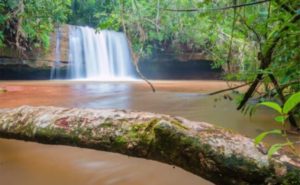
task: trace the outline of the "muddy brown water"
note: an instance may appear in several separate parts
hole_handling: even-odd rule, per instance
[[[89,108],[127,109],[160,113],[179,116],[196,121],[202,121],[235,130],[250,137],[254,137],[264,131],[266,131],[282,127],[272,119],[278,114],[267,108],[261,107],[252,118],[245,116],[236,110],[236,105],[228,99],[224,99],[224,93],[213,96],[205,96],[206,93],[222,89],[227,87],[226,83],[219,81],[154,81],[157,92],[152,94],[150,87],[143,82],[71,82],[49,81],[1,81],[0,86],[5,86],[11,91],[4,93],[0,93],[0,108],[13,108],[23,105],[42,106],[55,106]],[[0,185],[7,185],[80,185],[84,184],[91,185],[208,185],[212,184],[199,177],[189,173],[179,168],[148,160],[133,158],[111,153],[65,146],[54,146],[14,140],[0,139]],[[270,135],[264,140],[271,144],[285,141],[276,135]],[[291,140],[295,141],[300,139],[298,136],[291,136]],[[230,95],[233,99],[235,95]]]

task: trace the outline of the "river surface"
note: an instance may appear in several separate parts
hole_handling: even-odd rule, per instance
[[[0,81],[0,86],[5,86],[12,91],[0,94],[0,108],[13,108],[23,105],[42,106],[56,106],[86,108],[126,109],[159,113],[180,116],[195,121],[205,122],[235,130],[243,134],[253,138],[262,132],[282,128],[274,120],[276,113],[268,108],[260,107],[252,118],[245,116],[235,109],[237,105],[223,95],[229,94],[232,98],[236,97],[229,92],[206,97],[206,93],[228,88],[225,82],[217,81],[153,81],[157,92],[153,93],[148,85],[143,82],[72,82],[50,81]],[[91,185],[208,185],[212,184],[199,177],[189,173],[179,168],[148,160],[133,158],[111,153],[65,146],[53,146],[21,141],[0,139],[0,185],[80,185],[84,184]],[[264,141],[272,144],[285,141],[276,135],[269,135]],[[300,140],[298,136],[291,136],[292,141]]]

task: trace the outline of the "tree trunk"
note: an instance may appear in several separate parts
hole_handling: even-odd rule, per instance
[[[286,103],[286,100],[284,95],[283,92],[282,88],[280,87],[274,75],[273,74],[269,74],[269,76],[276,90],[283,105]],[[291,125],[291,130],[295,130],[297,133],[298,126],[293,114],[290,110],[288,113],[289,117],[288,118]]]
[[[299,19],[300,21],[300,14],[295,15],[277,31],[273,30],[265,42],[266,43],[262,49],[260,58],[262,59],[259,69],[260,70],[264,70],[271,64],[272,60],[272,55],[277,44],[283,36],[285,31],[287,31],[290,27],[287,23],[296,23]],[[247,102],[252,96],[256,88],[259,83],[263,78],[263,73],[258,73],[260,74],[257,74],[256,78],[249,88],[245,94],[245,95],[242,100],[237,109],[239,110],[243,108]],[[278,0],[275,2],[280,3],[280,1]],[[285,5],[283,7],[285,10]]]
[[[259,143],[258,148],[254,147],[253,140],[233,131],[201,122],[193,122],[182,118],[159,114],[121,110],[101,110],[68,108],[46,107],[35,107],[23,106],[15,109],[5,109],[0,111],[0,137],[14,139],[50,144],[66,145],[120,153],[126,155],[154,160],[180,167],[188,171],[204,178],[216,184],[235,184],[239,185],[268,184],[300,184],[300,160],[290,153],[280,150],[274,154],[272,158],[268,159],[267,154],[268,146]]]

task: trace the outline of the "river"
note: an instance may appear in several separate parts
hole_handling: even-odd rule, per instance
[[[0,93],[0,108],[11,108],[23,105],[42,106],[56,106],[86,108],[126,109],[159,113],[180,116],[195,121],[205,122],[235,130],[243,134],[253,138],[261,132],[276,129],[281,129],[280,124],[275,122],[274,118],[277,113],[265,107],[260,107],[252,118],[236,110],[236,104],[223,96],[228,93],[232,98],[236,97],[229,92],[212,96],[204,95],[207,93],[222,89],[227,87],[226,83],[221,81],[153,81],[157,92],[153,93],[148,85],[143,82],[107,82],[49,81],[1,81],[0,86],[5,86],[12,91]],[[133,158],[111,153],[65,146],[55,146],[12,140],[0,139],[0,185],[7,185],[54,185],[79,185],[83,184],[92,185],[180,185],[210,185],[211,183],[199,177],[189,173],[179,168],[149,160]],[[269,135],[264,141],[272,144],[285,141],[277,135]],[[296,141],[299,136],[291,136],[291,141]]]

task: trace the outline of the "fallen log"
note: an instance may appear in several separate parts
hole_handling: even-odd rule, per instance
[[[294,155],[282,150],[277,151],[272,157],[268,159],[267,152],[269,147],[265,144],[259,144],[257,148],[254,147],[253,140],[236,132],[201,122],[193,122],[180,117],[174,117],[166,115],[142,112],[119,110],[103,110],[50,107],[37,107],[24,106],[14,109],[2,109],[0,112],[0,137],[4,138],[38,142],[48,144],[66,145],[87,148],[118,153],[130,156],[150,159],[177,166],[206,179],[216,184],[244,185],[263,184],[300,184],[300,160]]]

